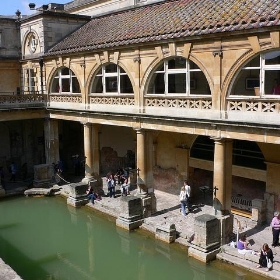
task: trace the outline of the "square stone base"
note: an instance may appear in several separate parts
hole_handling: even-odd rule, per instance
[[[188,252],[188,254],[189,256],[201,261],[205,263],[207,263],[211,261],[216,259],[216,255],[219,253],[220,249],[220,248],[213,249],[212,251],[204,252],[200,250],[197,248],[193,247],[189,247]]]
[[[143,219],[134,219],[132,220],[126,219],[122,217],[118,217],[116,221],[116,224],[117,226],[127,230],[130,231],[140,227],[142,225],[143,221]]]
[[[88,198],[83,196],[84,197],[75,197],[69,196],[67,199],[67,204],[72,206],[75,207],[80,207],[86,205],[88,202],[89,201]]]

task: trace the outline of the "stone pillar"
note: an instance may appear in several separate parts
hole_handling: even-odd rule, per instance
[[[280,200],[278,197],[279,188],[280,176],[280,171],[279,173],[280,167],[280,163],[266,162],[267,167],[266,174],[267,181],[266,182],[266,191],[264,197],[266,201],[266,208],[267,206],[266,213],[266,221],[270,223],[275,211],[279,211],[280,209]]]
[[[34,168],[34,176],[33,187],[38,188],[48,188],[52,186],[54,182],[54,168],[52,164],[41,164],[39,165],[35,165]]]
[[[142,202],[140,197],[130,196],[126,196],[128,197],[121,197],[120,202],[121,213],[119,217],[117,218],[116,223],[117,226],[125,229],[130,231],[131,230],[138,228],[143,223],[142,208]]]
[[[214,194],[213,192],[214,198],[213,203],[214,211],[215,215],[228,215],[231,211],[231,204],[232,182],[232,140],[222,139],[215,139],[214,164],[213,184]]]
[[[258,199],[253,199],[252,202],[252,220],[257,222],[260,226],[261,225],[266,222],[266,200]]]
[[[92,125],[89,123],[84,123],[84,146],[85,164],[85,181],[90,180],[93,178],[93,166],[92,139]]]
[[[100,176],[100,161],[99,142],[99,128],[97,124],[93,124],[92,127],[92,152],[93,164],[92,168],[94,177],[96,177],[96,178]]]
[[[168,243],[173,243],[176,239],[176,229],[175,224],[167,224],[169,223],[161,225],[156,228],[155,238]]]
[[[75,207],[80,207],[86,205],[88,202],[88,198],[86,194],[86,191],[88,187],[86,183],[82,182],[78,182],[80,183],[72,183],[68,185],[69,196],[68,196],[67,200],[67,204],[72,206]]]
[[[137,137],[137,167],[138,171],[137,182],[138,192],[143,195],[146,195],[148,190],[147,189],[146,183],[147,183],[146,179],[147,173],[146,167],[145,146],[145,131],[141,129],[137,129],[136,131]]]
[[[219,219],[214,216],[207,214],[202,214],[202,215],[195,217],[194,226],[194,230],[195,234],[194,239],[189,249],[189,255],[204,262],[208,262],[216,258],[216,254],[218,253],[220,246],[221,235],[220,234],[221,230],[220,229],[220,223]]]
[[[49,119],[45,119],[44,125],[45,143],[45,149],[46,163],[48,164],[57,163],[59,160],[59,141],[58,124],[58,120]]]

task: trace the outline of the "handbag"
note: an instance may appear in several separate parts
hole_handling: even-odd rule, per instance
[[[267,257],[266,256],[267,260],[267,268],[270,269],[272,268],[273,264],[271,260]]]

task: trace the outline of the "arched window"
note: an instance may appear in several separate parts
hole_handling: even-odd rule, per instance
[[[94,78],[91,87],[91,93],[116,94],[133,94],[133,88],[130,80],[126,72],[119,66],[115,64],[108,64],[103,66],[102,66],[97,73]]]
[[[80,86],[76,76],[75,75],[73,71],[68,68],[64,67],[59,69],[58,69],[52,81],[51,89],[51,93],[81,93]]]
[[[230,95],[268,97],[280,97],[280,50],[260,54],[254,58],[245,65],[240,71],[236,79]]]
[[[157,67],[152,76],[149,85],[147,93],[150,94],[163,94],[170,95],[174,94],[178,95],[209,95],[210,91],[208,83],[205,76],[198,66],[194,62],[185,59],[181,57],[177,57],[171,59],[165,60]]]

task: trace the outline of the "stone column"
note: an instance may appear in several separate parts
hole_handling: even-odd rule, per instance
[[[137,137],[137,168],[138,172],[137,181],[138,192],[141,194],[146,195],[147,193],[146,177],[147,175],[146,165],[145,148],[145,131],[141,129],[137,129],[136,131]]]
[[[92,125],[89,123],[84,123],[84,146],[85,164],[85,180],[88,180],[92,179],[93,175],[93,165],[92,140]]]
[[[58,120],[49,119],[45,119],[44,125],[45,143],[45,147],[46,163],[49,164],[55,163],[59,161],[59,141],[58,124]]]
[[[220,139],[215,139],[214,163],[213,186],[214,191],[213,196],[213,200],[214,214],[220,218],[221,240],[221,245],[225,244],[229,242],[229,237],[232,232],[233,228],[233,215],[231,215],[231,205],[232,183],[232,140],[218,138]]]
[[[267,181],[266,182],[266,191],[264,195],[264,197],[266,201],[266,219],[268,223],[270,223],[275,211],[279,209],[280,209],[280,201],[278,198],[278,193],[280,178],[280,171],[279,173],[280,168],[280,164],[278,163],[270,162],[266,162],[267,167],[266,174]]]
[[[232,182],[232,140],[220,139],[215,139],[214,164],[213,184],[214,192],[214,199],[213,203],[215,215],[228,215],[231,211],[231,204]]]
[[[99,143],[99,127],[97,124],[93,124],[92,127],[92,151],[93,165],[92,167],[94,176],[97,177],[99,177],[100,173],[100,160]]]

